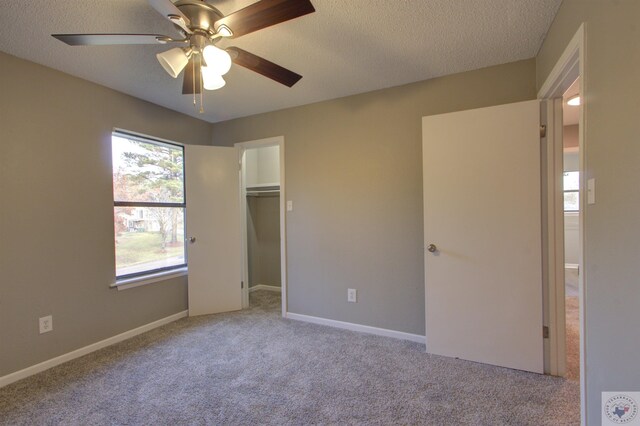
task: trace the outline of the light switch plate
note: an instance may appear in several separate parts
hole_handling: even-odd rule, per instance
[[[590,204],[595,204],[595,180],[596,179],[592,178],[587,180],[587,203]]]
[[[290,199],[289,201],[288,199],[286,207],[287,211],[293,211],[293,203]]]

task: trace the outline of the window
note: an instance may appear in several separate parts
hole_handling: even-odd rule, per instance
[[[564,194],[564,212],[579,212],[579,172],[574,171],[572,172],[564,172],[563,182]]]
[[[184,230],[185,232],[184,148],[180,146],[157,141],[120,132],[113,132],[112,140],[115,250],[117,279],[131,278],[186,266]]]

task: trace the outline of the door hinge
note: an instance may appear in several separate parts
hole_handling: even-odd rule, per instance
[[[546,125],[540,125],[540,136],[541,138],[545,138],[546,136],[546,132],[547,128]]]
[[[543,326],[543,338],[549,338],[549,327],[547,326]]]
[[[244,284],[242,280],[241,282],[241,289],[245,288],[244,287]]]

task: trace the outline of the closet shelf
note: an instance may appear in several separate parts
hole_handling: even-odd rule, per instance
[[[257,197],[276,196],[278,196],[280,192],[279,190],[275,190],[273,191],[263,191],[247,192],[246,196]]]
[[[279,184],[278,182],[275,182],[271,183],[251,184],[247,184],[246,186],[247,190],[252,189],[256,189],[270,187],[274,187],[279,188]]]
[[[279,185],[271,185],[267,186],[260,185],[262,186],[252,186],[246,188],[246,196],[275,196],[279,195],[280,191]]]

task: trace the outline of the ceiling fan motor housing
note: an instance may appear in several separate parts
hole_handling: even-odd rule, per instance
[[[210,39],[216,34],[216,30],[213,26],[215,22],[224,17],[224,15],[216,8],[202,0],[181,0],[175,3],[175,5],[190,21],[189,27],[195,34],[206,34]]]
[[[210,44],[210,37],[205,33],[201,30],[196,29],[189,38],[189,42],[190,46],[195,53],[200,53],[204,48],[207,44]]]

